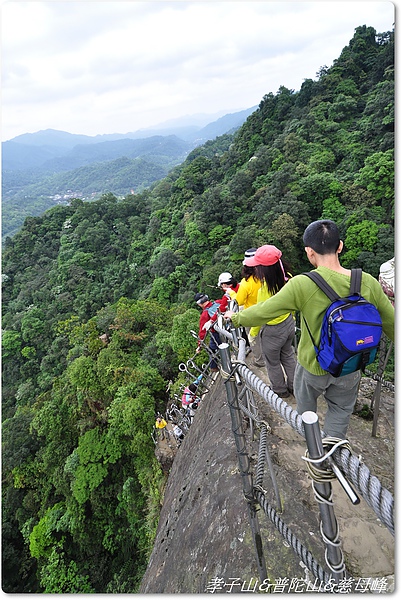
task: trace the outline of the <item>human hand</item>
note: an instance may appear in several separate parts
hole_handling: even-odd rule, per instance
[[[234,313],[234,311],[229,310],[224,313],[223,318],[226,320],[230,320],[232,316]]]
[[[203,329],[207,331],[211,328],[213,324],[212,320],[208,320],[204,325],[202,329]]]

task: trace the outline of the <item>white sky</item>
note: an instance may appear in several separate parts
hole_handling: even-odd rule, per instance
[[[316,74],[323,65],[330,66],[353,37],[355,28],[362,25],[373,26],[377,33],[392,30],[395,19],[395,4],[387,1],[289,2],[259,1],[123,1],[35,1],[3,0],[1,5],[2,97],[2,142],[21,134],[51,128],[78,134],[126,133],[153,126],[178,117],[205,113],[213,117],[258,105],[266,93],[276,93],[280,85],[298,91],[305,78],[317,79]]]

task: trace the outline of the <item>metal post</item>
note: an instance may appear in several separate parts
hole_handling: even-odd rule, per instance
[[[277,509],[280,513],[283,511],[281,499],[275,475],[272,461],[270,455],[267,443],[267,438],[268,428],[267,424],[263,421],[260,431],[259,450],[255,485],[262,487],[264,472],[264,461],[266,461],[268,465],[275,495],[277,503]]]
[[[344,561],[343,556],[338,539],[339,530],[337,521],[334,512],[332,500],[332,486],[330,482],[320,483],[313,481],[313,486],[317,500],[318,500],[321,519],[321,533],[326,546],[326,560],[334,579],[337,583],[346,577]],[[323,457],[325,453],[323,447],[317,414],[311,411],[307,411],[302,414],[302,418],[309,455],[310,459],[319,459]]]
[[[241,337],[241,338],[238,339],[238,353],[237,357],[239,362],[245,363],[246,353],[246,343],[245,339]]]
[[[232,367],[229,349],[229,345],[226,343],[219,344],[222,372],[226,389],[227,397],[231,418],[233,431],[236,445],[239,468],[242,479],[244,496],[247,502],[248,511],[253,539],[257,558],[258,569],[260,581],[267,579],[267,572],[263,550],[260,528],[256,508],[256,502],[254,497],[252,475],[250,472],[250,467],[249,458],[246,452],[245,445],[245,437],[242,424],[242,415],[239,407],[237,389],[235,381],[231,375]]]
[[[253,401],[253,395],[249,389],[248,387],[245,387],[246,392],[245,396],[246,400],[246,404],[245,405],[250,414],[255,415],[255,419],[256,417],[257,419],[256,408],[252,401]],[[254,439],[254,418],[250,417],[249,418],[250,434],[252,442]]]

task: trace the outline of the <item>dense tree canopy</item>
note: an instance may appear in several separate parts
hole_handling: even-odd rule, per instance
[[[3,591],[25,593],[135,593],[152,548],[162,496],[163,476],[154,455],[151,433],[156,412],[164,411],[168,398],[167,383],[178,379],[178,364],[194,354],[195,342],[189,331],[197,328],[199,314],[193,303],[194,292],[206,291],[212,299],[221,296],[216,286],[219,272],[230,271],[240,280],[244,249],[272,242],[281,248],[295,274],[308,268],[302,244],[302,231],[313,219],[332,218],[338,223],[344,243],[343,266],[363,268],[377,278],[380,265],[394,255],[394,53],[393,32],[378,33],[363,25],[331,67],[321,67],[316,80],[306,79],[298,93],[281,86],[276,94],[267,93],[236,135],[226,135],[193,151],[186,160],[148,190],[119,198],[112,192],[91,203],[73,199],[68,206],[57,206],[40,216],[27,218],[21,231],[6,240],[3,254]]]

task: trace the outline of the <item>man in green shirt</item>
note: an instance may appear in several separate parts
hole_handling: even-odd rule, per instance
[[[294,381],[294,392],[297,403],[297,411],[301,414],[306,411],[317,411],[317,398],[322,394],[328,404],[324,426],[324,434],[342,439],[346,438],[348,425],[357,397],[361,375],[360,371],[336,378],[319,366],[311,337],[315,340],[319,344],[322,321],[330,300],[310,278],[299,274],[289,280],[283,288],[269,299],[237,313],[230,311],[226,312],[224,317],[231,320],[235,327],[242,326],[246,327],[261,325],[285,312],[291,311],[300,313],[301,335],[298,347],[297,363]],[[320,220],[312,223],[305,230],[303,240],[309,261],[341,298],[349,295],[351,271],[342,267],[338,259],[343,247],[336,224],[329,220]],[[362,273],[361,295],[377,307],[382,319],[384,333],[394,341],[394,308],[377,280],[368,273]],[[304,318],[308,324],[312,336],[310,336],[305,326]]]

